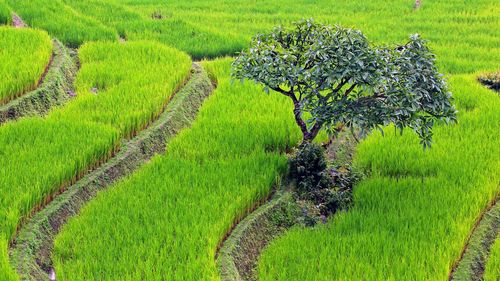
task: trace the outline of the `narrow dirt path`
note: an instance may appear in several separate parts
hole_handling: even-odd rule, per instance
[[[9,250],[11,264],[18,272],[22,280],[55,280],[56,276],[51,259],[51,254],[55,238],[63,225],[72,217],[78,214],[81,208],[88,202],[94,198],[98,191],[107,188],[119,179],[130,174],[155,155],[164,152],[169,141],[181,130],[191,124],[204,100],[214,90],[214,85],[203,68],[197,64],[193,64],[192,76],[189,80],[172,98],[161,115],[145,129],[134,138],[122,145],[118,153],[112,158],[98,168],[86,175],[59,195],[55,196],[51,201],[29,219],[21,228]]]
[[[281,190],[275,193],[268,201],[260,205],[257,209],[250,213],[230,231],[227,238],[224,240],[216,258],[221,276],[222,281],[240,281],[259,280],[255,271],[261,253],[269,244],[272,240],[283,233],[295,224],[296,214],[290,211],[289,206],[294,203],[291,193]]]
[[[459,280],[476,281],[483,280],[485,266],[489,256],[491,248],[498,236],[500,229],[500,205],[498,202],[500,199],[500,195],[497,195],[495,199],[488,206],[478,219],[472,231],[459,259],[453,266],[449,276],[449,280]]]
[[[301,200],[297,200],[292,182],[285,177],[271,196],[260,201],[247,211],[243,219],[237,219],[220,244],[215,258],[223,281],[258,281],[258,274],[257,269],[260,255],[273,240],[287,232],[290,228],[296,225],[304,225],[305,220],[312,220],[311,214],[306,214],[310,212]],[[350,178],[352,174],[348,173],[346,168],[351,166],[357,142],[357,138],[345,132],[334,140],[326,145],[326,157],[331,166],[331,170]],[[316,215],[317,223],[326,223],[327,217]],[[354,182],[350,181],[351,190]],[[333,184],[338,186],[338,182]]]

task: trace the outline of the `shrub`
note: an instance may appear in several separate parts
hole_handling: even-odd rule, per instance
[[[299,148],[295,156],[290,161],[290,175],[292,179],[296,181],[297,192],[302,196],[311,197],[312,194],[316,194],[320,190],[331,187],[332,182],[327,173],[327,162],[325,158],[323,148],[317,144],[307,143],[303,143]]]

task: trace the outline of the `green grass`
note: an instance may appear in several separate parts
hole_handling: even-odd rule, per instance
[[[500,280],[500,239],[497,238],[491,249],[489,259],[486,265],[484,280],[487,281],[496,281]]]
[[[312,230],[296,229],[270,247],[259,266],[262,280],[286,279],[356,279],[361,274],[367,279],[444,279],[457,258],[476,217],[498,191],[499,146],[499,106],[498,96],[475,82],[477,72],[497,71],[500,58],[500,5],[494,0],[459,1],[424,1],[419,11],[413,11],[413,1],[335,1],[323,0],[221,1],[95,0],[89,1],[51,0],[7,1],[30,25],[44,29],[73,47],[92,40],[116,40],[119,34],[129,40],[154,40],[188,52],[194,58],[219,56],[240,51],[255,33],[269,30],[275,25],[313,17],[319,22],[359,28],[376,44],[404,43],[409,34],[417,32],[429,40],[440,70],[448,76],[460,111],[459,124],[451,127],[441,126],[436,129],[434,149],[423,152],[415,135],[408,132],[401,137],[388,134],[384,139],[374,133],[359,148],[357,162],[373,174],[355,190],[356,203],[352,212],[340,215],[324,226]],[[213,260],[214,248],[235,216],[268,191],[273,178],[284,164],[282,156],[266,153],[262,170],[244,162],[253,158],[233,159],[256,150],[272,151],[274,144],[292,143],[279,131],[275,140],[265,118],[245,121],[237,116],[239,121],[226,126],[221,134],[206,140],[216,126],[195,127],[179,140],[166,156],[160,158],[89,206],[82,217],[72,222],[58,241],[58,269],[72,280],[77,277],[109,276],[113,279],[123,273],[124,279],[153,275],[183,279],[217,279]],[[118,114],[93,112],[90,93],[88,106],[77,109],[68,106],[66,111],[80,112],[79,119],[105,126],[115,124],[109,135],[130,133],[143,117],[122,116]],[[253,96],[260,88],[237,85],[229,86],[224,77],[217,92],[242,112],[261,113],[259,106],[268,96]],[[90,82],[78,81],[77,86],[87,92],[90,87],[102,89],[119,80],[101,62],[102,70],[97,76],[86,74]],[[217,96],[208,101],[206,107],[213,111],[220,107],[216,120],[222,121],[233,112],[226,112],[229,105]],[[76,234],[79,225],[94,226],[96,220],[106,236],[101,239],[109,242],[114,231],[126,233],[118,241],[104,245],[98,234],[88,227]],[[292,120],[286,104],[284,113],[275,116],[282,122]],[[256,184],[242,180],[240,173],[248,180],[252,176],[263,176]],[[228,72],[228,62],[217,66],[217,73]],[[178,242],[179,233],[193,238],[184,244]],[[212,151],[204,146],[215,143],[217,148]],[[189,215],[188,210],[197,210],[200,216]],[[0,268],[7,255],[0,253]],[[188,163],[186,159],[196,159],[198,166]],[[150,195],[155,199],[151,205],[145,203]],[[81,244],[72,243],[72,233]],[[130,86],[119,90],[129,94]],[[218,184],[236,183],[230,188]],[[204,209],[213,210],[214,214],[205,214]],[[217,201],[207,203],[203,196]],[[20,135],[11,138],[17,140],[27,137]],[[178,211],[170,200],[177,200]],[[161,15],[161,19],[153,19],[152,14]],[[118,74],[126,72],[116,65]],[[228,173],[217,179],[223,169]],[[102,130],[89,126],[87,130]],[[24,197],[31,198],[27,189]],[[197,186],[190,190],[184,186]],[[91,255],[98,257],[94,263]]]
[[[16,12],[23,20],[27,25],[48,31],[50,35],[57,38],[70,47],[77,47],[88,41],[109,40],[117,40],[118,36],[115,30],[106,26],[100,22],[86,15],[81,14],[72,9],[59,0],[32,0],[28,1],[6,0],[12,10]]]
[[[460,113],[458,124],[451,127],[440,126],[435,129],[434,145],[428,152],[422,149],[414,135],[408,132],[400,136],[393,133],[393,128],[388,128],[384,138],[375,132],[357,148],[357,164],[367,169],[372,175],[355,187],[354,194],[354,207],[347,212],[336,216],[325,225],[312,229],[297,228],[272,243],[261,258],[259,266],[260,280],[446,280],[453,262],[458,258],[477,217],[490,201],[498,194],[500,142],[499,134],[500,102],[497,95],[482,86],[470,75],[457,75],[450,78],[450,86],[455,95]]]
[[[4,0],[0,0],[0,25],[2,24],[6,24],[6,25],[11,23],[11,12]]]
[[[37,30],[27,29],[17,29],[9,27],[0,27],[0,105],[4,104],[13,99],[37,87],[38,83],[50,60],[53,46],[50,38],[46,32]],[[1,2],[0,4],[0,15],[1,13]]]
[[[385,139],[375,132],[359,146],[357,153],[357,164],[366,169],[371,175],[357,186],[354,192],[354,206],[349,212],[340,214],[330,220],[328,224],[312,229],[297,228],[272,243],[264,253],[259,263],[259,280],[446,280],[454,261],[458,259],[476,218],[492,199],[499,193],[500,143],[499,131],[500,101],[495,93],[486,89],[476,81],[477,72],[484,69],[495,70],[497,66],[492,65],[491,61],[498,61],[498,30],[494,26],[499,24],[498,6],[489,1],[478,2],[473,5],[458,2],[439,1],[430,3],[424,2],[424,6],[416,13],[402,13],[390,23],[376,16],[365,21],[375,21],[366,29],[370,38],[384,42],[397,39],[398,34],[412,30],[420,32],[431,41],[431,45],[437,54],[440,69],[448,74],[450,87],[455,96],[459,112],[459,124],[452,126],[438,126],[435,131],[433,148],[423,152],[414,135],[407,131],[403,136],[392,134],[394,128],[388,128]],[[377,25],[392,29],[384,35],[379,33]]]
[[[236,218],[256,201],[267,195],[279,175],[286,168],[286,160],[281,152],[298,141],[298,131],[290,118],[291,106],[285,98],[275,95],[266,96],[260,93],[261,89],[251,84],[231,84],[228,71],[230,59],[205,64],[218,80],[218,88],[204,104],[192,128],[183,131],[169,144],[167,154],[156,158],[133,175],[100,194],[83,209],[80,215],[68,223],[56,239],[54,256],[57,274],[63,280],[86,280],[90,279],[117,280],[214,280],[219,279],[214,257],[217,246]]]
[[[79,52],[82,67],[75,82],[77,95],[66,107],[54,111],[45,118],[26,118],[0,127],[0,179],[0,240],[0,279],[7,279],[13,273],[8,270],[6,251],[7,244],[12,238],[20,221],[49,196],[77,178],[90,167],[109,157],[123,138],[130,136],[148,124],[155,116],[159,115],[174,91],[186,78],[191,67],[191,62],[188,56],[181,52],[156,43],[135,42],[126,44],[112,43],[89,43],[82,47]],[[90,92],[94,88],[98,89],[96,93]]]

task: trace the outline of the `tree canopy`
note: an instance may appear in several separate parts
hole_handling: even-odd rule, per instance
[[[344,27],[318,24],[311,20],[304,20],[294,24],[293,28],[276,27],[271,33],[255,35],[248,50],[241,52],[232,65],[232,78],[244,80],[248,79],[264,85],[265,92],[272,90],[290,98],[293,102],[295,120],[302,132],[304,142],[311,142],[317,135],[320,130],[325,129],[334,138],[341,130],[358,128],[363,132],[393,123],[399,130],[409,126],[418,134],[424,147],[430,146],[432,139],[432,127],[436,121],[452,122],[456,121],[456,111],[452,103],[452,97],[443,78],[435,66],[435,56],[429,49],[425,41],[418,35],[411,35],[407,44],[393,47],[371,45],[361,31]]]

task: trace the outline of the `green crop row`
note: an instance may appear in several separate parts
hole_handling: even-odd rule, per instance
[[[81,14],[72,9],[59,0],[32,0],[28,1],[6,0],[11,9],[19,15],[27,25],[48,31],[51,36],[55,37],[71,47],[77,47],[87,41],[108,40],[117,40],[118,36],[115,30],[104,25],[100,22],[87,15]]]
[[[54,254],[57,276],[63,280],[215,280],[219,279],[214,257],[218,244],[232,225],[233,221],[256,202],[267,195],[281,173],[286,167],[286,158],[281,153],[299,140],[298,131],[290,118],[291,106],[284,97],[272,95],[266,97],[257,86],[250,84],[230,83],[229,72],[230,59],[204,64],[217,79],[218,87],[202,107],[193,126],[179,135],[169,144],[167,154],[156,158],[130,177],[101,193],[82,210],[79,216],[71,220],[56,239]]]
[[[500,280],[500,240],[497,236],[497,238],[491,249],[490,255],[488,261],[486,265],[484,280],[487,281],[496,281]]]
[[[9,8],[4,1],[5,0],[0,0],[0,25],[5,24],[10,24],[11,20],[11,13]]]
[[[23,6],[32,7],[43,7],[20,13],[28,17],[34,13],[41,21],[33,22],[34,26],[46,29],[68,43],[64,36],[79,31],[79,42],[94,40],[105,37],[95,35],[104,27],[128,39],[156,40],[187,52],[196,58],[220,56],[240,51],[255,33],[266,31],[278,24],[288,24],[303,18],[314,18],[322,23],[339,24],[360,28],[372,40],[379,43],[391,43],[405,41],[409,34],[418,32],[431,41],[431,45],[437,52],[440,69],[452,73],[473,72],[495,68],[500,58],[500,39],[498,31],[500,9],[495,0],[476,0],[473,5],[454,1],[433,1],[425,3],[417,12],[413,11],[413,1],[400,0],[394,1],[389,5],[384,1],[331,1],[327,0],[315,1],[277,0],[254,3],[243,0],[227,1],[209,1],[205,0],[183,1],[122,1],[102,0],[82,1],[58,0],[54,1],[42,0],[35,0],[39,5],[30,4],[20,1],[9,0],[14,10]],[[80,26],[80,21],[67,21],[67,14],[85,15],[85,19],[92,19],[93,25]],[[42,11],[49,10],[57,11],[51,14]],[[62,9],[67,12],[56,12]]]
[[[191,62],[188,56],[181,52],[156,43],[145,43],[138,42],[129,44],[109,43],[90,43],[83,46],[79,52],[80,59],[82,66],[75,83],[77,96],[64,107],[53,111],[45,118],[33,117],[5,124],[0,129],[0,219],[0,279],[7,279],[12,274],[7,263],[7,244],[12,238],[21,220],[51,195],[73,181],[95,164],[109,157],[118,146],[120,141],[146,126],[154,117],[159,115],[173,93],[186,78],[191,67]]]
[[[47,33],[42,31],[29,29],[17,29],[9,27],[0,27],[0,105],[4,104],[13,99],[35,88],[50,61],[53,46],[50,38]]]

